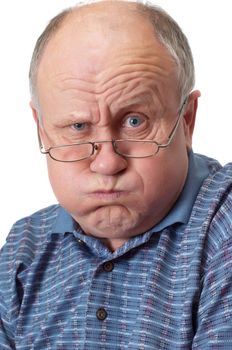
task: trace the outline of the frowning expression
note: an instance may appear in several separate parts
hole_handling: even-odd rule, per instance
[[[155,140],[164,143],[177,118],[180,106],[180,98],[177,77],[177,67],[169,53],[156,39],[151,25],[140,15],[119,6],[119,16],[115,19],[108,7],[104,7],[99,3],[84,11],[80,15],[73,13],[48,44],[39,67],[38,76],[38,90],[42,122],[40,132],[45,147],[80,142],[119,139]],[[160,150],[155,157],[140,159],[129,159],[115,153],[110,142],[102,143],[96,153],[88,159],[73,163],[59,163],[47,157],[49,175],[52,187],[61,205],[67,209],[86,233],[104,239],[111,248],[115,249],[131,237],[145,231],[163,218],[175,202],[183,187],[187,171],[187,146],[191,141],[191,133],[188,129],[188,124],[184,117],[173,141],[167,149]],[[34,107],[34,115],[39,114]]]

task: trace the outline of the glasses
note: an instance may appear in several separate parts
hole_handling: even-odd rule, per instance
[[[48,154],[53,160],[61,162],[75,162],[87,159],[94,155],[95,151],[100,150],[102,143],[111,143],[113,148],[114,152],[121,156],[129,158],[144,158],[151,157],[157,154],[161,148],[165,148],[169,146],[173,139],[179,125],[182,114],[183,109],[187,101],[187,97],[183,103],[179,111],[177,120],[168,137],[166,143],[162,144],[152,140],[123,139],[115,140],[106,140],[91,142],[85,142],[63,145],[49,147],[48,149],[44,149],[40,136],[39,131],[39,122],[37,123],[39,144],[41,153],[44,154]]]

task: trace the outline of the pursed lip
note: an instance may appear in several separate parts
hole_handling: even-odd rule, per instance
[[[101,189],[94,191],[88,194],[91,197],[100,199],[111,200],[117,199],[126,194],[127,194],[127,191],[117,190],[110,190]]]

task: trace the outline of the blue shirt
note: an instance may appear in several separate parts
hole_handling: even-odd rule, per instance
[[[232,164],[222,168],[215,160],[191,154],[189,171],[184,190],[175,206],[163,220],[147,232],[132,238],[116,251],[112,252],[99,240],[84,234],[76,222],[58,205],[52,206],[17,222],[13,227],[0,256],[0,349],[46,350],[119,349],[141,350],[156,349],[232,349],[232,171]]]

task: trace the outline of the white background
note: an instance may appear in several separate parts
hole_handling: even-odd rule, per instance
[[[1,158],[0,179],[0,214],[0,246],[2,245],[13,223],[20,218],[30,214],[39,209],[55,202],[55,198],[50,187],[47,177],[45,158],[39,153],[36,136],[36,131],[29,107],[28,70],[31,54],[36,40],[51,17],[64,8],[73,5],[77,1],[67,0],[42,0],[38,1],[24,0],[9,0],[1,3],[0,20],[0,111],[1,115],[0,134],[0,154]],[[231,147],[232,149],[231,125],[232,113],[231,108],[232,90],[231,86],[232,76],[232,45],[231,0],[226,0],[219,2],[215,0],[208,1],[196,0],[192,1],[180,0],[164,0],[154,2],[160,5],[172,15],[180,25],[188,38],[193,52],[196,68],[196,86],[202,93],[199,103],[198,115],[194,139],[194,150],[216,158],[223,164],[232,160]]]

